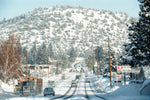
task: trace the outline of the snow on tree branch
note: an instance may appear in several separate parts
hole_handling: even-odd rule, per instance
[[[21,48],[20,41],[20,37],[16,37],[13,35],[9,35],[9,39],[8,40],[4,40],[1,42],[0,49],[0,79],[5,82],[8,82],[10,79],[17,78],[22,75],[21,62],[20,54]]]

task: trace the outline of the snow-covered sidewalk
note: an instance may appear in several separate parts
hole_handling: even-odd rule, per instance
[[[97,75],[94,75],[90,74],[91,76],[90,75],[91,79],[91,83],[92,81],[94,85],[93,86],[95,85],[95,90],[98,90],[94,92],[104,91],[100,93],[96,93],[104,97],[109,100],[150,100],[150,95],[140,95],[140,89],[142,86],[142,84],[131,84],[125,85],[118,87],[120,86],[113,86],[111,89],[110,84],[110,79],[106,77],[101,76],[101,74],[98,78]]]

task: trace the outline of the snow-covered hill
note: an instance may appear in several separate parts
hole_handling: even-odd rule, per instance
[[[21,40],[22,46],[28,46],[29,49],[33,44],[33,42],[36,42],[37,46],[44,42],[45,43],[47,44],[52,43],[55,48],[56,52],[60,50],[64,52],[70,48],[73,47],[77,49],[80,53],[80,54],[84,54],[86,51],[86,54],[92,51],[92,46],[98,46],[96,45],[102,46],[106,51],[108,47],[107,43],[108,39],[108,35],[110,38],[110,44],[113,51],[115,51],[116,55],[120,55],[123,49],[122,44],[129,41],[127,36],[129,32],[128,33],[128,28],[127,26],[131,21],[136,19],[129,17],[126,13],[116,12],[115,13],[110,11],[93,9],[88,9],[80,7],[60,6],[61,7],[55,6],[57,7],[45,8],[38,8],[32,11],[25,14],[23,14],[14,18],[6,20],[6,19],[0,21],[0,29],[1,27],[0,33],[1,39],[2,41],[2,38],[8,37],[8,34],[16,34],[17,36],[21,36]]]

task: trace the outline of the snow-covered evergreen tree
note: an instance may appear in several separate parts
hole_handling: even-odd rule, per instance
[[[37,49],[35,41],[34,44],[30,51],[29,50],[28,57],[28,63],[31,64],[36,64],[36,58],[37,52],[36,47]]]
[[[45,48],[47,48],[45,43],[43,43],[38,49],[36,59],[36,63],[39,64],[48,64],[48,56],[47,49]]]
[[[48,56],[52,59],[54,59],[54,55],[52,43],[49,43],[47,50]]]
[[[148,0],[140,0],[138,1],[142,4],[140,4],[140,10],[141,10],[139,14],[139,20],[136,22],[132,23],[132,24],[129,28],[129,30],[132,32],[129,34],[129,38],[131,42],[132,43],[130,43],[126,45],[125,44],[126,52],[125,62],[130,64],[132,67],[138,65],[150,65],[150,1]],[[127,59],[130,58],[132,59]]]

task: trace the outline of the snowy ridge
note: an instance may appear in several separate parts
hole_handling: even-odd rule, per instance
[[[80,7],[60,6],[61,7],[55,6],[57,7],[45,8],[38,8],[26,14],[21,15],[11,19],[5,20],[5,19],[0,22],[1,31],[0,29],[1,38],[5,38],[9,36],[6,34],[15,34],[21,36],[21,40],[22,46],[28,46],[28,48],[31,48],[34,42],[39,46],[43,42],[47,44],[51,43],[65,52],[66,51],[70,48],[72,47],[77,48],[78,52],[83,54],[85,50],[90,53],[92,46],[98,46],[96,45],[102,46],[105,50],[107,49],[107,45],[108,37],[109,35],[111,42],[112,50],[116,52],[116,55],[120,55],[123,49],[122,44],[129,41],[127,36],[129,32],[128,31],[127,23],[128,25],[132,19],[133,20],[135,19],[130,17],[125,13],[115,13],[110,11],[93,9],[88,9]]]

